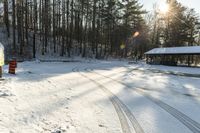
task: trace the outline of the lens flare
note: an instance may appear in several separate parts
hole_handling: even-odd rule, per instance
[[[134,38],[140,35],[140,33],[139,32],[135,32],[133,35]]]
[[[123,49],[121,50],[125,49],[126,46],[123,42],[120,46],[120,49]]]

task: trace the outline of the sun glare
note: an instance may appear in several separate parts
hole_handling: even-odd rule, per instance
[[[165,2],[161,2],[160,4],[159,2],[159,9],[161,13],[167,13],[169,9],[169,5]]]
[[[135,32],[133,35],[134,38],[138,36],[139,36],[140,33],[139,32]]]

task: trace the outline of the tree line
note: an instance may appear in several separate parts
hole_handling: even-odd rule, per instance
[[[12,34],[12,50],[17,53],[23,55],[27,47],[32,49],[32,54],[35,59],[37,51],[43,55],[53,52],[61,55],[59,56],[66,56],[70,57],[73,51],[84,57],[91,55],[95,56],[97,58],[103,58],[107,56],[124,57],[134,54],[133,50],[133,46],[137,44],[137,41],[145,43],[146,40],[141,35],[134,39],[133,34],[145,32],[143,28],[146,25],[142,15],[146,13],[142,8],[142,5],[136,0],[126,0],[122,1],[112,0],[12,0],[11,3],[12,11],[10,15],[13,18],[9,19],[9,0],[4,0],[4,21],[7,27],[8,37]],[[10,31],[10,27],[12,27],[12,31]]]
[[[189,46],[193,46],[200,45],[200,29],[199,14],[196,13],[194,9],[191,9],[184,6],[176,0],[167,0],[166,2],[168,3],[169,7],[168,11],[166,14],[162,13],[159,12],[159,10],[155,4],[154,7],[154,12],[150,14],[148,14],[147,19],[150,29],[150,34],[151,47],[170,47]]]
[[[85,57],[92,56],[96,58],[104,58],[109,56],[116,57],[121,57],[125,58],[130,57],[135,57],[142,58],[145,51],[155,47],[190,46],[199,45],[200,41],[199,26],[199,17],[193,9],[188,9],[180,3],[175,0],[166,0],[169,6],[169,10],[167,14],[161,13],[155,4],[153,12],[146,12],[142,5],[136,0],[3,0],[4,8],[4,21],[7,31],[8,37],[12,38],[12,46],[11,44],[12,53],[23,55],[28,51],[31,52],[32,57],[35,58],[38,53],[44,55],[52,53],[70,57],[76,54]]]

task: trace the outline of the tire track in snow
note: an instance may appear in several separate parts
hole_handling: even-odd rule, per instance
[[[109,97],[109,99],[113,105],[116,111],[121,125],[123,133],[131,133],[131,131],[127,120],[126,117],[123,112],[118,103],[116,102],[115,97]],[[77,68],[73,68],[72,71],[74,72],[78,72],[79,74],[85,78],[90,80],[91,82],[91,79],[90,79],[84,75],[80,73],[78,69]],[[102,90],[102,86],[98,85],[100,84],[94,83],[97,84]],[[92,82],[94,82],[93,80]]]
[[[127,85],[127,84],[115,79],[109,77],[93,71],[93,73],[97,73],[96,74],[112,80],[113,81],[117,82],[125,86],[132,91],[135,91],[148,99],[157,105],[170,114],[175,118],[181,122],[183,124],[191,131],[194,133],[200,133],[200,123],[199,123],[192,119],[188,116],[185,114],[181,112],[175,108],[162,101],[147,94],[140,89],[133,89],[135,90],[131,89],[134,87]],[[91,69],[86,68],[85,70],[89,72],[90,72],[93,70]]]
[[[105,93],[109,95],[109,98],[113,105],[118,115],[122,129],[123,133],[131,133],[131,129],[127,120],[128,119],[132,125],[136,133],[144,133],[143,129],[142,128],[132,113],[124,103],[115,95],[106,88],[101,84],[92,79],[85,75],[80,72],[79,71],[77,68],[73,68],[72,71],[75,72],[79,72],[80,75],[96,84],[99,88],[101,88]]]

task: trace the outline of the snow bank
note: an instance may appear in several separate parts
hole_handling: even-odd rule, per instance
[[[142,69],[148,69],[159,70],[165,72],[171,72],[178,73],[191,74],[195,74],[197,75],[198,74],[199,76],[200,72],[200,68],[185,67],[176,67],[170,66],[156,65],[145,65],[143,66],[144,68]]]
[[[3,66],[4,64],[4,47],[0,42],[0,66]]]
[[[0,3],[0,16],[3,16],[4,8],[3,10],[3,5],[4,4]]]

